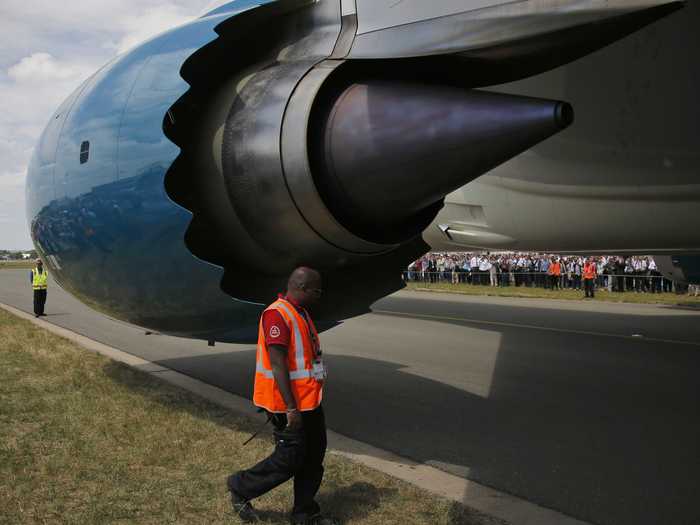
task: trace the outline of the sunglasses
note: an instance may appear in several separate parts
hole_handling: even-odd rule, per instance
[[[311,288],[305,287],[302,289],[308,293],[314,296],[319,297],[322,295],[322,291],[324,291],[320,288]]]

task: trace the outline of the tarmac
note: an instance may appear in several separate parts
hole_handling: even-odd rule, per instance
[[[700,494],[700,422],[697,416],[700,399],[700,311],[680,307],[462,296],[422,292],[401,292],[374,304],[374,312],[345,322],[320,335],[331,373],[324,401],[329,427],[336,432],[331,442],[346,440],[346,453],[361,460],[384,461],[383,470],[393,470],[405,479],[420,471],[421,485],[513,523],[568,523],[697,525],[700,521],[700,510],[693,505]],[[203,342],[147,333],[142,329],[110,319],[87,308],[54,285],[50,288],[46,321],[139,359],[154,372],[171,370],[218,391],[250,399],[255,358],[253,345],[218,344],[212,348]],[[0,303],[31,312],[28,271],[2,270],[0,274]]]

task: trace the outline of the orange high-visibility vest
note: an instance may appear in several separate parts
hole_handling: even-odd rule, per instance
[[[590,280],[595,279],[597,271],[597,268],[595,263],[586,263],[585,265],[584,263],[583,274],[583,279],[586,280]]]
[[[314,360],[319,353],[318,334],[310,316],[303,317],[291,303],[281,297],[265,310],[276,310],[283,318],[290,332],[290,339],[287,356],[291,387],[299,411],[310,411],[316,409],[322,402],[322,383],[313,378],[312,372]],[[274,379],[261,316],[257,348],[256,367],[253,401],[255,405],[274,413],[286,413],[287,406]]]
[[[555,276],[560,276],[561,274],[561,266],[559,262],[555,262],[557,263],[552,263],[549,268],[549,274]]]

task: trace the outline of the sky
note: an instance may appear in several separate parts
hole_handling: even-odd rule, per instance
[[[70,0],[51,2],[44,0],[0,0],[0,249],[21,250],[32,247],[26,222],[24,187],[27,167],[35,145],[49,118],[62,101],[89,76],[110,59],[143,41],[170,28],[187,22],[214,6],[221,4],[221,0]]]

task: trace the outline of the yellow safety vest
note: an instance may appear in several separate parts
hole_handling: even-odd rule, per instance
[[[32,284],[34,290],[43,290],[47,289],[47,278],[48,274],[45,268],[42,272],[43,273],[39,273],[37,269],[33,269],[32,272],[33,276],[33,280]]]

